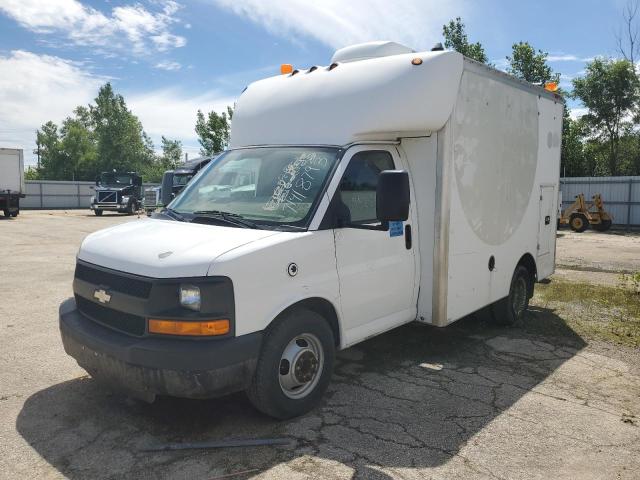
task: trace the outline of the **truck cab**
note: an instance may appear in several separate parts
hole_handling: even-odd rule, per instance
[[[219,154],[215,154],[211,156],[200,157],[184,163],[180,165],[173,170],[168,170],[163,174],[162,185],[146,189],[144,197],[144,209],[149,217],[155,211],[170,203],[184,188],[195,175]],[[163,187],[165,192],[163,195]]]
[[[91,199],[90,207],[96,216],[101,216],[104,211],[113,211],[121,213],[126,213],[130,215],[138,211],[142,204],[142,177],[135,172],[114,172],[103,172],[96,178],[95,187],[95,194]]]
[[[166,208],[143,221],[131,222],[89,235],[79,248],[72,297],[60,305],[59,321],[64,349],[95,378],[113,384],[132,395],[151,400],[157,395],[206,398],[244,390],[255,407],[278,419],[306,413],[320,401],[329,383],[336,352],[411,321],[442,327],[487,306],[498,323],[522,322],[536,282],[553,273],[562,112],[561,98],[449,51],[417,52],[392,42],[374,42],[337,51],[328,66],[290,72],[250,84],[236,103],[229,149],[204,168]],[[127,236],[127,249],[122,249],[116,239]]]

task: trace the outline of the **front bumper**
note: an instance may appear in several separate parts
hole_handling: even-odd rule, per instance
[[[114,386],[134,396],[150,401],[157,395],[165,395],[188,398],[212,398],[243,390],[249,386],[255,370],[262,340],[262,331],[237,337],[218,339],[185,339],[150,337],[134,337],[97,324],[80,313],[76,307],[75,299],[71,298],[61,304],[59,311],[59,326],[65,351],[71,356],[94,378]]]
[[[123,212],[127,209],[128,205],[126,204],[102,203],[94,203],[90,205],[90,210],[95,210],[116,211]]]

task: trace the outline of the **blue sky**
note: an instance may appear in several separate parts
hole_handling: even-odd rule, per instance
[[[90,103],[102,83],[111,80],[158,146],[161,135],[181,140],[192,157],[199,149],[193,128],[196,110],[223,110],[251,81],[278,73],[280,63],[290,63],[302,67],[327,64],[335,48],[370,40],[394,40],[416,49],[427,49],[441,39],[442,24],[453,17],[462,16],[471,40],[482,42],[491,61],[501,69],[514,41],[526,41],[550,54],[550,65],[562,75],[563,86],[569,86],[571,78],[581,75],[586,61],[598,55],[618,56],[614,33],[621,28],[621,14],[626,0],[568,0],[553,2],[526,2],[487,0],[209,0],[0,0],[0,146],[24,148],[27,160],[33,164],[34,130],[49,119],[59,123],[76,105]],[[572,101],[574,115],[582,112],[580,105]]]

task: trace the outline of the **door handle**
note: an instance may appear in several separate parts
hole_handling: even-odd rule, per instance
[[[406,249],[411,249],[412,247],[412,235],[411,226],[409,225],[405,225],[405,243]]]
[[[545,225],[551,224],[550,223],[550,216],[546,216],[545,219]]]

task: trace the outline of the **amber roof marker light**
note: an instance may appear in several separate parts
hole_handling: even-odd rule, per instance
[[[544,88],[546,90],[550,92],[557,92],[559,88],[558,82],[553,81],[549,81],[545,83]]]
[[[420,58],[414,58],[411,60],[411,64],[417,66],[422,64],[423,62],[424,61]]]
[[[293,72],[293,65],[291,64],[281,64],[280,68],[280,72],[282,75],[289,74]]]

